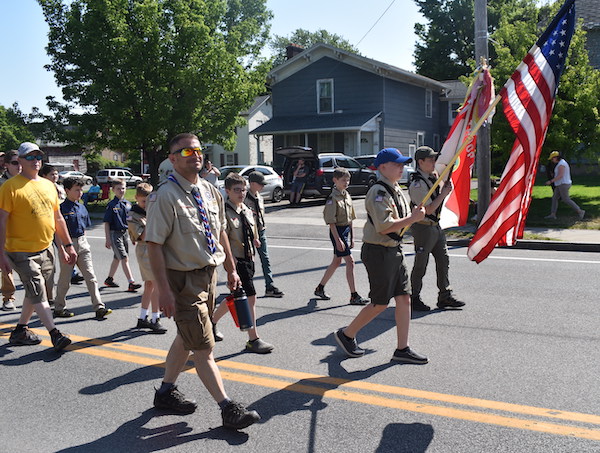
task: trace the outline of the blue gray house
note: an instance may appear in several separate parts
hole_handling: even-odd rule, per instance
[[[257,136],[273,135],[273,148],[297,145],[308,146],[319,152],[340,152],[352,156],[375,154],[383,147],[397,147],[404,153],[413,154],[417,146],[426,145],[438,149],[449,129],[452,114],[446,95],[450,88],[447,84],[374,60],[357,55],[325,44],[317,44],[309,49],[301,51],[270,72],[268,78],[272,93],[272,118],[249,133]],[[279,163],[275,155],[275,167]]]

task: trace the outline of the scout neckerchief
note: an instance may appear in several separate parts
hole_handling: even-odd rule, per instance
[[[216,252],[216,248],[214,238],[212,234],[210,225],[206,211],[201,197],[197,187],[192,185],[191,192],[196,203],[200,219],[204,228],[206,238],[209,250],[212,255]],[[176,184],[183,190],[183,188],[177,180],[173,175],[169,175],[168,179]]]

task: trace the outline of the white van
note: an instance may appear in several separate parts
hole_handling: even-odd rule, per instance
[[[123,179],[126,183],[127,186],[135,186],[144,181],[141,177],[133,175],[132,173],[126,170],[120,169],[105,169],[97,172],[96,177],[98,184],[110,183],[114,180],[119,179]]]

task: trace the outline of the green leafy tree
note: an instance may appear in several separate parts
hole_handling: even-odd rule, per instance
[[[427,21],[424,25],[420,23],[415,24],[415,32],[419,40],[415,43],[414,62],[417,73],[438,80],[446,80],[455,79],[472,73],[475,47],[474,42],[474,0],[414,0]],[[498,27],[500,19],[508,14],[511,21],[520,21],[535,11],[535,0],[488,0],[488,32],[493,33]],[[493,47],[490,51],[490,61],[494,64],[496,56]]]
[[[264,90],[264,80],[270,62],[257,57],[268,38],[270,14],[262,0],[39,0],[50,29],[47,51],[51,59],[48,69],[53,71],[67,104],[61,104],[50,98],[49,104],[62,128],[58,128],[63,139],[97,148],[109,147],[131,153],[143,152],[149,162],[153,179],[157,178],[157,166],[166,155],[166,140],[175,134],[183,131],[199,133],[202,141],[219,143],[232,150],[235,144],[235,128],[243,122],[238,113],[251,106],[254,97]]]
[[[0,106],[0,151],[7,151],[13,149],[17,149],[20,143],[27,141],[34,141],[35,138],[28,126],[28,122],[27,118],[20,110],[16,102],[12,107],[8,109],[1,105]]]
[[[320,29],[315,32],[311,32],[304,29],[297,29],[287,36],[274,35],[271,39],[269,45],[274,55],[273,67],[280,65],[286,61],[286,47],[290,44],[295,44],[303,47],[307,49],[319,43],[325,43],[347,51],[359,54],[358,49],[351,44],[346,39],[339,35],[330,33],[326,30]]]
[[[600,71],[591,68],[585,45],[585,32],[578,26],[571,42],[565,69],[562,75],[551,120],[545,141],[542,156],[547,156],[552,149],[559,149],[565,156],[584,155],[590,157],[598,154],[600,150]],[[527,18],[524,14],[520,20],[511,20],[509,12],[501,19],[498,29],[492,36],[492,41],[498,57],[492,71],[498,90],[507,81],[523,58],[545,29],[560,7],[562,2],[550,6],[530,11]],[[506,162],[515,138],[503,114],[499,112],[495,115],[492,130],[492,168],[495,173],[501,171]]]

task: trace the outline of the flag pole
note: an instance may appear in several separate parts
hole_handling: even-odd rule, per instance
[[[424,204],[431,196],[435,190],[453,167],[455,162],[466,147],[468,145],[490,115],[492,111],[501,99],[501,95],[499,93],[478,121],[474,126],[470,132],[465,138],[453,157],[448,163],[436,181],[425,196],[419,205],[420,206]],[[400,237],[404,234],[410,226],[406,226],[401,230]],[[416,162],[416,168],[418,168],[418,164]]]

